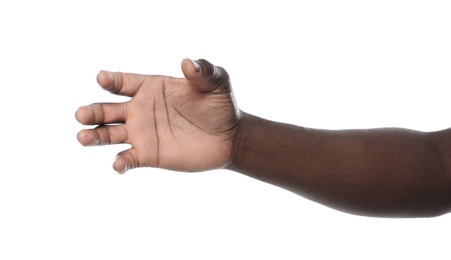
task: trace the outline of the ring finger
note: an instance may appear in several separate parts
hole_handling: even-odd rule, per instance
[[[85,146],[96,146],[112,144],[127,143],[127,131],[125,125],[121,124],[122,125],[104,125],[97,127],[93,129],[88,129],[82,130],[78,133],[77,138],[80,143]]]

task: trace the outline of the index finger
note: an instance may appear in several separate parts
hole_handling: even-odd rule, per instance
[[[103,70],[98,73],[97,77],[97,81],[100,86],[106,90],[112,93],[131,97],[135,95],[138,90],[143,83],[145,79],[145,75],[134,74],[119,72],[112,72]]]

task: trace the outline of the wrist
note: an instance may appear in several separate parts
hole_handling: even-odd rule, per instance
[[[259,139],[258,135],[258,131],[256,131],[256,126],[258,123],[258,117],[255,116],[242,111],[240,112],[238,120],[236,133],[232,141],[232,145],[231,156],[229,162],[225,168],[234,171],[238,171],[242,168],[243,164],[246,160],[246,154],[250,154],[250,151],[253,147],[254,140]]]

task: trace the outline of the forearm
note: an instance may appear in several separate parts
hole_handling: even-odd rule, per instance
[[[235,141],[233,158],[229,168],[230,169],[281,187],[317,202],[342,211],[360,215],[400,217],[433,216],[445,213],[451,209],[451,195],[450,178],[439,143],[443,141],[440,134],[418,132],[404,129],[381,129],[332,131],[311,129],[269,121],[243,113]]]

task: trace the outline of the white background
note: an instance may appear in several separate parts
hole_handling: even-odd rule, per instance
[[[116,153],[127,147],[119,145],[106,147],[83,147],[76,142],[75,134],[82,128],[73,117],[78,106],[103,101],[113,102],[126,100],[103,91],[96,85],[95,76],[100,69],[181,77],[180,63],[183,58],[205,58],[229,70],[240,109],[266,118],[308,127],[332,129],[387,127],[403,127],[426,131],[440,130],[451,126],[449,92],[451,85],[451,4],[446,1],[235,1],[86,1],[1,1],[0,6],[1,167],[0,174],[0,259],[411,259],[449,259],[450,215],[429,219],[383,219],[359,217],[335,211],[268,184],[226,170],[189,174],[153,169],[137,169],[122,175],[115,174],[111,166]]]

